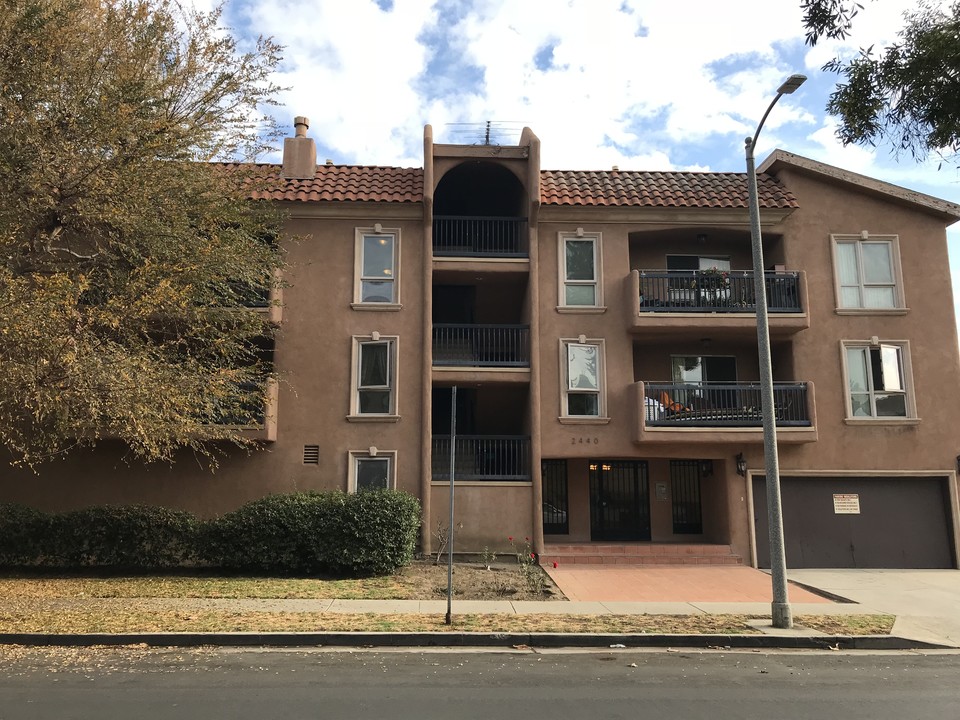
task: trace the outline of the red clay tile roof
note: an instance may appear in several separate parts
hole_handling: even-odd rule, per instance
[[[418,168],[405,168],[374,166],[319,165],[314,178],[305,180],[280,178],[281,165],[257,164],[254,173],[259,187],[253,191],[252,198],[301,202],[328,201],[422,202],[423,197],[423,171]]]
[[[686,172],[646,172],[613,170],[609,171],[541,171],[541,202],[546,205],[624,206],[706,208],[747,208],[748,194],[745,173]],[[758,180],[759,206],[766,208],[797,208],[798,204],[790,192],[771,176],[759,175]]]
[[[616,171],[541,171],[541,202],[546,205],[711,208],[747,208],[746,177],[744,173]],[[258,164],[253,166],[257,187],[252,193],[252,198],[300,202],[323,201],[423,202],[423,169],[376,166],[319,165],[314,179],[300,180],[280,178],[280,165]],[[760,207],[789,209],[798,207],[795,198],[772,176],[760,175],[758,179]]]

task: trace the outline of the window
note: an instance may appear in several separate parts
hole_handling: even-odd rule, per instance
[[[364,309],[399,309],[399,293],[397,272],[399,253],[399,231],[385,231],[378,226],[372,230],[358,230],[356,245],[356,286],[354,307],[369,306]]]
[[[689,272],[701,270],[712,270],[729,271],[731,268],[730,257],[685,255],[666,255],[667,272]]]
[[[567,418],[596,419],[603,418],[605,413],[603,351],[603,342],[583,340],[562,341],[563,385],[562,416]]]
[[[866,232],[859,236],[833,236],[834,244],[838,307],[845,309],[897,309],[903,307],[898,278],[898,251],[895,237],[870,237]]]
[[[351,413],[351,419],[372,419],[385,418],[396,419],[396,378],[397,338],[382,338],[377,332],[371,336],[354,338],[352,383],[353,387]]]
[[[737,391],[729,389],[729,385],[737,382],[736,358],[732,356],[672,356],[672,379],[675,384],[682,385],[697,386],[690,389],[674,388],[670,399],[684,406],[728,407],[739,397]]]
[[[579,230],[577,234],[561,234],[560,253],[561,275],[560,306],[566,308],[600,308],[602,304],[602,296],[600,280],[600,269],[599,234],[588,235]]]
[[[906,381],[908,377],[905,364],[905,349],[902,345],[877,343],[868,345],[846,345],[845,352],[849,404],[849,416],[855,418],[904,418],[910,415]]]
[[[348,491],[353,492],[360,492],[374,490],[394,489],[395,485],[394,471],[395,467],[396,453],[379,451],[375,447],[366,452],[350,452],[350,476],[348,480]]]
[[[672,375],[674,383],[695,384],[706,382],[737,383],[736,358],[728,356],[672,356]]]

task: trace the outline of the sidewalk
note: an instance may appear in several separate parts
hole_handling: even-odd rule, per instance
[[[960,648],[960,624],[953,616],[960,603],[960,571],[868,571],[860,570],[790,571],[790,579],[853,602],[837,602],[790,583],[790,601],[795,618],[805,615],[854,615],[891,614],[898,617],[890,636],[832,636],[799,627],[787,630],[770,626],[770,577],[756,569],[739,567],[716,573],[717,568],[614,569],[607,574],[570,570],[579,577],[579,590],[616,598],[626,588],[634,588],[634,597],[654,596],[660,600],[483,601],[453,600],[453,616],[473,614],[552,615],[754,615],[767,618],[750,621],[758,634],[668,634],[421,632],[276,632],[152,633],[64,635],[60,634],[0,634],[0,644],[61,645],[125,645],[190,646],[194,645],[307,647],[320,646],[589,647],[809,648],[814,649],[905,649]],[[145,609],[191,611],[208,609],[242,613],[446,614],[446,600],[378,600],[196,599],[156,598],[136,600]],[[123,607],[123,599],[64,598],[53,601],[57,609],[65,611],[94,605]],[[549,570],[566,593],[573,576]],[[686,600],[666,599],[686,592]]]

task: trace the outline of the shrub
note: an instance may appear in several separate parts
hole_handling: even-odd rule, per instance
[[[67,567],[170,568],[183,566],[193,561],[198,521],[190,513],[166,508],[133,505],[129,506],[97,506],[53,516],[50,520],[47,550],[41,564]]]
[[[91,567],[168,569],[194,564],[240,571],[292,575],[367,575],[388,573],[412,561],[420,522],[420,503],[408,494],[395,491],[376,491],[349,495],[341,492],[275,495],[256,500],[218,518],[200,523],[191,513],[158,507],[134,506],[100,506],[54,515],[17,505],[0,505],[0,566]]]
[[[405,493],[393,491],[374,491],[347,495],[347,500],[342,506],[342,528],[337,538],[332,539],[331,548],[335,553],[330,559],[331,570],[338,573],[361,574],[385,574],[405,565],[413,559],[420,522],[420,506],[417,499]]]
[[[333,496],[314,493],[296,493],[268,496],[248,503],[234,511],[204,523],[201,529],[200,556],[204,564],[236,570],[292,574],[317,572],[318,563],[310,545],[320,544],[321,540],[313,541],[317,534],[323,532],[324,519],[336,515],[327,509],[333,504]]]
[[[308,575],[324,573],[339,575],[367,575],[391,572],[412,560],[420,521],[419,501],[407,494],[395,491],[377,491],[354,494],[313,492],[270,496],[248,503],[237,510],[205,523],[201,533],[201,557],[206,564],[237,570],[287,574]]]
[[[50,516],[36,509],[14,504],[0,504],[0,567],[21,567],[38,565],[47,553],[46,544],[50,535]]]

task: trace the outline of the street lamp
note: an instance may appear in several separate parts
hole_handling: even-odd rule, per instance
[[[793,74],[779,87],[776,95],[767,108],[753,136],[745,139],[745,150],[748,181],[750,225],[754,275],[761,395],[771,570],[773,597],[771,611],[773,628],[789,628],[793,626],[792,612],[788,600],[780,486],[778,452],[777,447],[766,289],[754,152],[759,134],[769,113],[783,95],[793,93],[807,79],[805,75]]]

